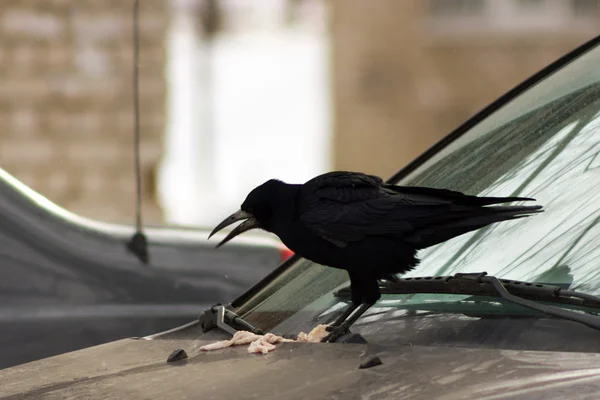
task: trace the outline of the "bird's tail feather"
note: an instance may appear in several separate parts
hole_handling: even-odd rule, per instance
[[[477,203],[473,205],[489,205],[505,203],[511,202],[522,201],[536,201],[532,198],[520,197],[484,197],[468,196],[472,202]]]
[[[533,214],[543,212],[542,206],[497,206],[493,207],[483,207],[475,209],[468,209],[461,212],[451,213],[445,221],[440,221],[434,225],[424,226],[417,230],[409,237],[404,238],[404,240],[414,244],[417,249],[429,247],[443,242],[452,238],[481,228],[493,223],[517,219],[527,217]]]
[[[471,206],[481,206],[505,203],[519,201],[535,201],[535,199],[526,197],[481,197],[470,195],[466,195],[460,192],[443,189],[430,188],[426,187],[407,186],[385,185],[386,188],[398,193],[409,194],[413,194],[427,196],[433,196],[437,198],[446,200],[458,205]]]

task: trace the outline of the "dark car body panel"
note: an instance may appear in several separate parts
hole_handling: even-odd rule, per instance
[[[126,337],[141,336],[169,329],[195,319],[207,306],[219,301],[225,302],[252,285],[281,262],[281,250],[276,241],[264,237],[252,239],[217,250],[213,241],[207,241],[208,231],[198,230],[148,228],[146,232],[149,242],[150,264],[142,264],[125,246],[134,231],[132,227],[99,223],[71,215],[51,204],[39,195],[15,184],[7,174],[1,173],[0,178],[0,369],[9,366]]]
[[[501,349],[423,346],[393,343],[388,345],[360,344],[285,343],[266,355],[247,354],[247,345],[202,353],[197,349],[219,335],[205,335],[201,341],[193,338],[200,333],[196,325],[179,332],[148,340],[126,339],[46,359],[0,371],[0,399],[51,399],[74,398],[99,399],[197,398],[206,399],[357,399],[558,399],[566,398],[595,399],[600,388],[600,354],[592,353],[505,350]],[[187,359],[172,363],[165,362],[170,353],[181,347],[190,355]],[[383,364],[367,369],[359,369],[359,365],[377,355]]]

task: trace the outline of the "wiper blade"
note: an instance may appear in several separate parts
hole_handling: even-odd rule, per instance
[[[594,315],[581,313],[539,303],[535,301],[546,301],[587,307],[600,308],[600,297],[565,289],[558,286],[502,279],[492,276],[487,276],[487,272],[479,273],[458,273],[452,276],[402,278],[382,284],[380,288],[382,294],[414,294],[419,293],[476,295],[500,297],[507,301],[556,317],[581,323],[600,331],[600,317]],[[350,288],[346,287],[333,294],[341,298],[350,295]]]
[[[239,330],[245,330],[260,335],[264,334],[261,330],[256,328],[229,309],[221,304],[216,304],[204,311],[204,313],[199,317],[200,325],[203,331],[206,332],[214,328],[218,328],[232,335],[232,336]]]

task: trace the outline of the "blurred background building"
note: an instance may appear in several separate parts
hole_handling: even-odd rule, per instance
[[[410,0],[406,1],[384,0],[369,2],[358,0],[333,0],[331,4],[332,78],[334,82],[335,168],[361,170],[389,176],[469,117],[517,84],[574,47],[599,33],[600,10],[598,0]],[[374,150],[365,153],[366,147]]]
[[[154,224],[211,225],[239,206],[249,189],[272,177],[298,183],[329,169],[359,170],[388,177],[481,108],[559,56],[599,33],[600,1],[594,0],[332,0],[142,0],[140,20],[140,78],[144,209],[146,221]],[[113,222],[133,223],[134,212],[132,82],[132,0],[4,0],[0,9],[0,167],[64,208],[87,217]]]
[[[133,183],[132,22],[132,2],[119,0],[5,0],[0,8],[0,167],[57,204],[75,213],[108,221],[133,222],[135,199],[135,187]],[[160,221],[161,217],[153,185],[155,168],[161,157],[166,114],[165,103],[168,88],[164,74],[166,55],[164,43],[169,26],[167,2],[144,0],[140,12],[140,79],[143,170],[146,193],[144,200],[145,210],[149,220]]]

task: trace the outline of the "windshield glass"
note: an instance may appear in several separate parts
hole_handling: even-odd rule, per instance
[[[451,275],[459,272],[481,272],[508,279],[565,284],[576,290],[600,296],[600,269],[596,263],[600,258],[600,155],[600,68],[600,50],[595,48],[517,97],[467,132],[397,184],[450,189],[481,196],[514,196],[533,197],[546,211],[533,217],[493,225],[461,236],[419,252],[420,266],[403,276]],[[237,310],[250,322],[264,329],[273,329],[294,313],[306,313],[312,319],[324,311],[345,306],[333,294],[334,290],[348,285],[348,277],[345,271],[324,267],[305,260],[300,260]],[[418,295],[420,301],[444,302],[454,296]],[[378,306],[392,302],[399,296],[384,295]]]

